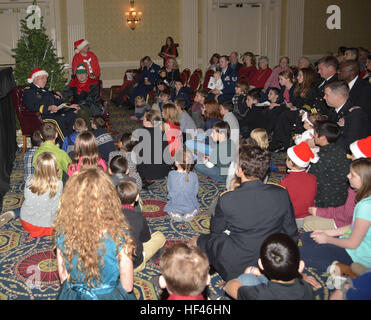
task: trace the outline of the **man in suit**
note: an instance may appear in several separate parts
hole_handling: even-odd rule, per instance
[[[370,127],[368,119],[366,114],[361,107],[353,103],[352,98],[350,97],[348,85],[345,81],[337,81],[326,85],[324,98],[328,106],[334,109],[335,114],[331,120],[335,120],[340,128],[340,135],[335,144],[341,145],[348,153],[350,144],[357,140],[365,138],[369,135]]]
[[[149,91],[150,92],[154,87],[160,71],[161,67],[153,62],[149,56],[145,56],[143,60],[144,63],[143,76],[140,81],[137,87],[135,87],[132,94],[130,98],[130,102],[134,105],[135,99],[138,96],[142,96],[145,100]]]
[[[232,52],[231,52],[229,57],[230,61],[230,67],[238,73],[240,69],[243,65],[243,64],[239,62],[238,53],[234,51]]]
[[[215,210],[215,214],[210,220],[210,234],[205,234],[194,238],[190,243],[200,247],[207,255],[211,265],[220,275],[223,279],[227,281],[237,277],[242,274],[247,266],[257,266],[261,244],[266,237],[274,233],[284,233],[288,235],[296,242],[298,241],[298,233],[293,209],[287,190],[280,186],[262,183],[268,171],[270,160],[270,153],[258,147],[242,146],[239,153],[239,166],[237,170],[237,176],[242,179],[240,187],[231,192],[224,193],[219,199]]]
[[[219,97],[217,99],[219,104],[225,101],[232,100],[235,93],[235,87],[238,80],[238,73],[230,67],[229,62],[229,57],[224,55],[219,58],[219,63],[221,70],[221,79],[223,83],[223,90],[213,89],[210,94],[208,98],[213,99],[217,96]]]
[[[341,63],[338,73],[339,80],[342,80],[347,82],[350,90],[349,93],[350,100],[352,101],[354,106],[360,106],[367,115],[370,123],[371,123],[371,85],[367,81],[363,80],[359,77],[360,70],[359,63],[356,61],[349,60]]]

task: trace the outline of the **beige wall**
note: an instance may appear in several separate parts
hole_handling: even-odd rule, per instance
[[[305,3],[304,49],[304,54],[309,55],[321,54],[330,51],[336,53],[339,46],[363,46],[371,49],[370,24],[371,0],[306,0]],[[326,21],[329,16],[326,12],[327,7],[331,5],[338,5],[341,9],[341,17],[342,21],[341,30],[329,30],[326,26]]]
[[[180,0],[139,0],[135,1],[135,6],[137,10],[143,12],[143,20],[133,32],[127,25],[124,15],[130,6],[129,0],[84,0],[84,13],[86,38],[90,42],[92,51],[98,56],[100,62],[102,62],[102,79],[121,79],[124,72],[127,66],[117,66],[111,64],[117,62],[135,62],[135,66],[139,65],[139,59],[148,54],[154,60],[160,59],[158,56],[161,47],[165,42],[167,36],[172,36],[176,42],[181,42],[180,35]],[[111,62],[110,66],[105,66],[104,62]],[[181,46],[179,52],[179,57],[181,57]]]
[[[155,59],[167,36],[172,36],[176,42],[180,41],[179,36],[180,32],[179,23],[179,0],[138,0],[134,2],[137,9],[143,12],[144,19],[133,32],[127,25],[123,14],[129,9],[129,1],[125,0],[84,0],[85,18],[85,24],[86,36],[95,52],[99,57],[101,61],[126,61],[139,60],[143,55],[148,55]]]

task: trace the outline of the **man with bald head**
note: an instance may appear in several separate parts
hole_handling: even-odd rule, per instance
[[[359,77],[360,69],[358,61],[348,60],[342,62],[339,68],[338,73],[338,79],[342,80],[347,82],[349,87],[349,97],[353,104],[362,108],[368,116],[369,121],[371,124],[371,87],[370,83],[364,80]]]

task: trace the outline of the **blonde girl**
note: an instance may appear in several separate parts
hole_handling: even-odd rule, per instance
[[[74,147],[74,154],[73,161],[69,164],[68,169],[68,176],[71,176],[82,167],[87,167],[94,166],[106,171],[107,167],[105,162],[100,156],[95,136],[89,131],[81,133],[77,136]]]
[[[49,152],[46,152],[39,155],[36,160],[34,174],[27,179],[24,191],[24,200],[20,212],[20,220],[24,230],[30,234],[30,237],[39,237],[51,235],[53,232],[53,223],[56,217],[56,213],[58,209],[59,200],[62,194],[63,184],[61,180],[59,180],[59,171],[56,160],[55,155]]]
[[[264,150],[268,149],[269,146],[268,135],[266,130],[261,128],[256,128],[250,133],[250,137],[255,140],[257,144],[260,148]]]
[[[182,148],[175,153],[175,165],[177,169],[170,172],[168,176],[167,184],[168,196],[168,201],[164,209],[172,219],[179,222],[183,221],[188,222],[194,218],[198,212],[199,207],[197,198],[199,186],[198,175],[191,171],[193,167],[194,161],[193,153],[185,148]]]
[[[58,272],[62,287],[59,297],[60,300],[97,300],[101,299],[118,300],[134,300],[133,287],[133,268],[132,257],[135,252],[135,244],[130,234],[129,226],[122,213],[122,207],[119,197],[109,176],[101,170],[96,168],[82,168],[67,181],[61,200],[55,227]]]

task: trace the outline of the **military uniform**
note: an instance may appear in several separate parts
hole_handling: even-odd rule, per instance
[[[235,94],[235,87],[238,80],[238,72],[237,72],[229,66],[228,66],[227,70],[223,73],[223,71],[221,71],[221,79],[223,83],[223,88],[222,92],[218,97],[218,103],[221,103],[225,101],[232,101],[233,98]],[[208,99],[214,99],[215,95],[211,93],[210,93],[208,97]]]
[[[260,248],[264,240],[273,233],[283,233],[288,234],[296,243],[298,239],[298,233],[293,208],[287,191],[280,186],[271,184],[264,184],[261,180],[245,182],[234,191],[223,194],[218,201],[215,211],[215,216],[211,217],[210,224],[210,234],[203,234],[198,239],[197,244],[208,256],[210,263],[221,276],[224,280],[228,281],[237,277],[244,272],[245,268],[249,266],[256,266],[260,255]]]
[[[47,109],[49,106],[54,105],[58,106],[63,103],[63,100],[55,97],[54,93],[45,89],[39,87],[32,83],[30,86],[25,88],[24,93],[23,101],[28,110],[35,112],[40,112],[42,118],[44,122],[52,122],[56,125],[60,141],[58,142],[63,142],[65,137],[69,136],[73,131],[73,125],[76,118],[76,114],[71,110],[65,112],[61,112],[53,113]]]
[[[154,88],[156,81],[158,78],[159,72],[161,68],[160,66],[154,63],[152,63],[150,67],[144,67],[143,72],[143,76],[138,85],[133,91],[132,95],[130,99],[130,103],[131,102],[133,106],[135,102],[135,97],[140,96],[144,97],[144,99],[146,99],[148,92],[152,90]],[[146,78],[151,84],[147,86],[144,82]]]
[[[336,143],[337,144],[342,146],[345,151],[350,152],[349,148],[350,144],[357,140],[365,138],[369,136],[370,128],[370,123],[367,116],[362,107],[355,106],[355,104],[349,99],[345,104],[340,110],[339,113],[334,112],[336,117],[334,119],[340,127],[341,133]]]

